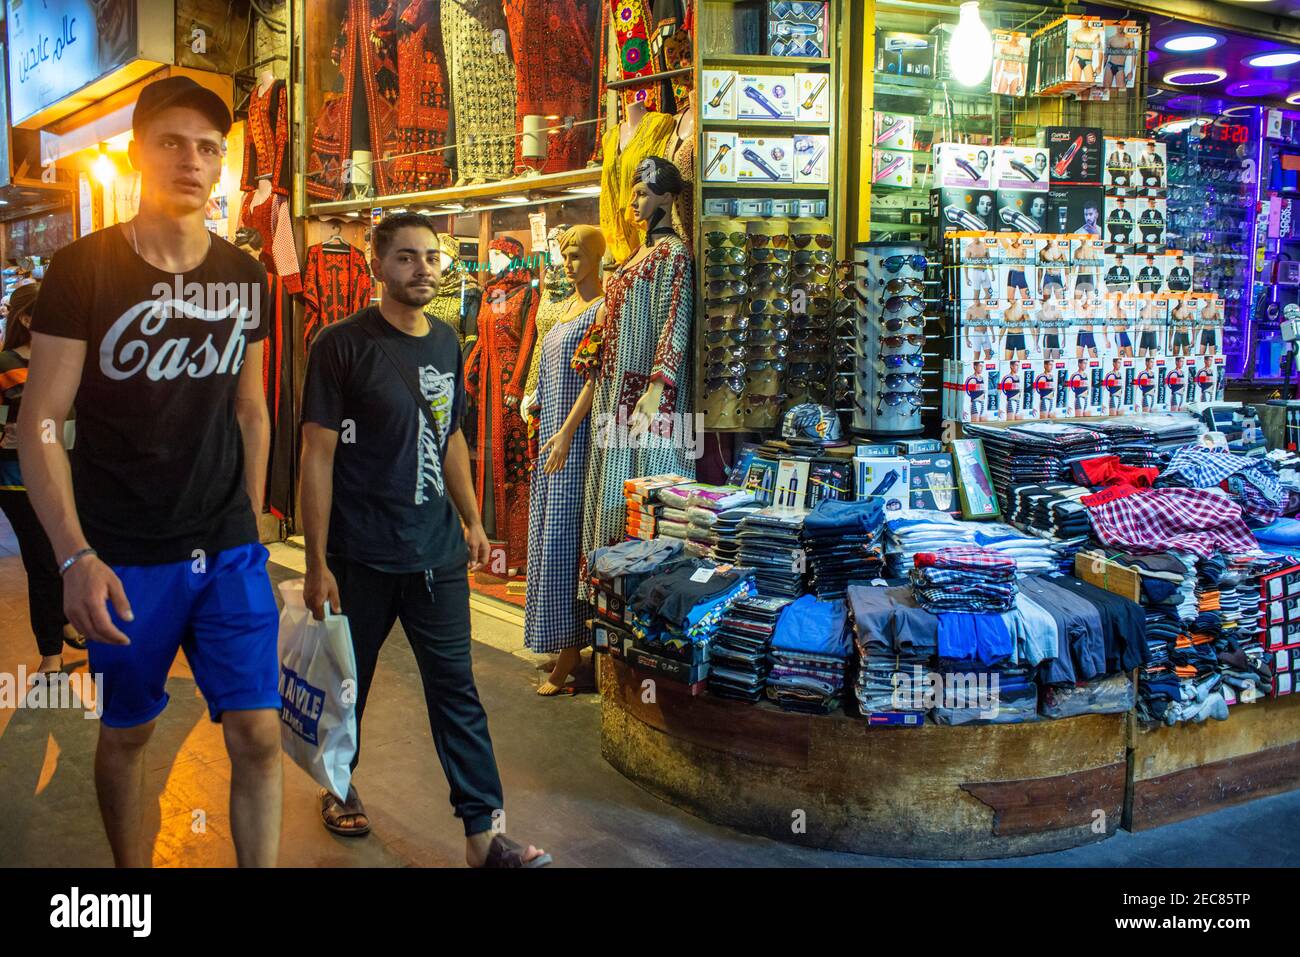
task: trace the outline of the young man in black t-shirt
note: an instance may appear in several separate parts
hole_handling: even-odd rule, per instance
[[[83,237],[54,255],[35,307],[30,371],[19,428],[20,460],[33,503],[60,562],[67,618],[89,638],[89,671],[103,674],[101,726],[95,764],[96,792],[116,864],[148,867],[153,843],[143,831],[144,747],[168,698],[165,685],[170,667],[182,646],[213,720],[221,722],[231,763],[231,828],[240,865],[274,866],[279,842],[281,779],[276,606],[265,567],[268,554],[258,541],[256,514],[262,504],[269,427],[261,377],[267,308],[265,269],[204,227],[204,205],[221,172],[223,143],[232,119],[221,98],[186,77],[173,77],[147,85],[136,103],[129,154],[141,177],[139,214],[133,220]],[[77,440],[70,456],[56,440],[75,400]]]
[[[464,824],[470,866],[537,867],[550,863],[549,854],[511,841],[503,834],[501,786],[485,716],[472,673],[467,559],[476,568],[487,563],[490,551],[474,492],[467,445],[460,427],[465,405],[462,357],[455,334],[446,324],[428,321],[422,309],[434,296],[439,276],[439,242],[429,221],[417,213],[387,216],[374,231],[372,270],[383,285],[381,307],[369,307],[322,331],[310,351],[303,396],[302,511],[307,553],[305,601],[319,620],[328,609],[348,617],[358,670],[358,733],[382,644],[399,619],[419,665],[435,747],[451,787],[451,803]],[[342,801],[322,790],[321,813],[327,829],[350,837],[369,833],[369,821],[355,789]]]

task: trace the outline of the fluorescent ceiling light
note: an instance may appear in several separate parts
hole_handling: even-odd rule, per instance
[[[1228,85],[1225,91],[1228,95],[1247,97],[1267,97],[1279,95],[1285,90],[1286,86],[1285,82],[1274,80],[1250,80],[1246,81],[1239,81]]]
[[[525,194],[508,194],[497,197],[498,202],[509,204],[517,204],[528,203],[531,199]]]
[[[592,185],[573,187],[566,190],[568,194],[583,196],[590,196],[599,195],[601,188],[599,185]]]
[[[1174,70],[1165,74],[1162,82],[1180,86],[1192,86],[1211,85],[1225,79],[1227,75],[1226,71],[1216,67],[1198,67]]]
[[[1255,54],[1245,58],[1243,62],[1250,66],[1258,68],[1271,68],[1287,66],[1300,62],[1300,53],[1289,51],[1274,51],[1269,53]]]
[[[1294,105],[1300,105],[1300,91],[1292,94],[1286,98],[1286,103]]]
[[[1218,35],[1193,33],[1169,37],[1157,42],[1158,47],[1168,52],[1182,53],[1197,52],[1214,48],[1219,46],[1226,42],[1224,37]]]
[[[1223,115],[1230,117],[1248,115],[1255,107],[1241,105],[1230,107],[1223,110]]]
[[[464,212],[467,207],[459,203],[446,203],[436,207],[436,212],[447,213],[457,213]]]

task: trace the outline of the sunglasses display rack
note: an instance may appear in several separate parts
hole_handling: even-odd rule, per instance
[[[937,313],[941,301],[939,281],[930,278],[932,259],[921,244],[863,243],[854,246],[852,292],[856,299],[856,329],[851,343],[844,342],[852,350],[856,383],[852,424],[854,430],[875,435],[907,435],[920,433],[927,394],[935,391],[925,388],[927,345],[926,325]]]

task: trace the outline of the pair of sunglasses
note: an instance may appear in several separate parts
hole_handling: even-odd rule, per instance
[[[817,263],[805,263],[793,265],[792,271],[796,278],[802,279],[806,279],[814,277],[824,280],[829,279],[831,275],[831,268],[829,265]]]
[[[910,292],[918,295],[923,293],[926,286],[938,285],[938,281],[923,280],[916,278],[897,278],[889,280],[874,280],[868,277],[867,284],[882,285],[884,292],[891,294]]]
[[[738,279],[722,281],[711,281],[706,284],[706,292],[711,297],[728,299],[743,296],[750,290],[747,283]]]
[[[805,233],[803,234],[792,234],[792,240],[796,248],[803,249],[808,247],[814,244],[821,249],[828,250],[833,246],[834,239],[831,234],[823,233],[817,233],[809,234]]]
[[[792,255],[792,251],[787,248],[770,247],[770,248],[755,249],[751,254],[751,258],[753,262],[762,264],[771,262],[788,263],[791,259]]]
[[[744,280],[749,272],[746,265],[711,265],[705,267],[705,276],[711,280]]]
[[[763,299],[751,299],[749,304],[750,312],[758,314],[784,314],[790,312],[791,302],[788,298],[775,297]]]
[[[913,373],[892,373],[884,376],[882,381],[887,389],[893,391],[902,391],[904,386],[909,386],[914,389],[918,390],[922,388],[923,377],[919,374]]]
[[[705,250],[706,261],[711,264],[744,264],[748,262],[749,256],[745,249],[733,247],[721,247]]]
[[[749,238],[751,246],[756,249],[772,248],[785,249],[790,245],[790,237],[786,234],[776,234],[750,233]]]
[[[924,400],[919,393],[911,392],[885,391],[877,393],[877,396],[885,406],[895,409],[902,407],[902,411],[914,413],[918,411]],[[876,411],[878,415],[882,413],[882,407],[878,403]]]
[[[778,327],[770,329],[745,329],[725,329],[705,332],[704,337],[707,343],[714,345],[728,341],[739,344],[746,343],[755,344],[765,341],[783,342],[791,336],[790,330]]]
[[[930,263],[924,255],[915,255],[893,255],[885,258],[880,261],[881,266],[889,273],[896,274],[908,265],[914,270],[924,270]]]
[[[775,281],[788,279],[790,272],[789,266],[781,263],[759,263],[750,268],[751,281]]]
[[[744,249],[748,247],[749,237],[747,233],[736,231],[731,232],[715,231],[709,231],[704,234],[705,241],[712,248],[718,248],[729,245],[736,248]]]
[[[881,317],[880,321],[887,332],[896,333],[908,326],[918,329],[923,329],[927,318],[924,314],[915,314],[901,317]]]
[[[937,303],[941,301],[937,299],[927,299],[921,296],[913,295],[895,295],[878,301],[878,305],[882,306],[886,312],[896,312],[906,308],[923,309],[925,305]]]
[[[901,335],[885,336],[880,338],[880,344],[888,348],[898,348],[904,345],[922,346],[926,340],[926,336],[919,334],[903,334]]]
[[[919,353],[887,355],[879,357],[886,369],[900,369],[908,367],[920,369],[924,367],[924,356]]]

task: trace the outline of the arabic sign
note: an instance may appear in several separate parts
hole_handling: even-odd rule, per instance
[[[9,85],[12,123],[20,123],[133,58],[138,51],[135,0],[7,0],[7,26],[9,49]]]

